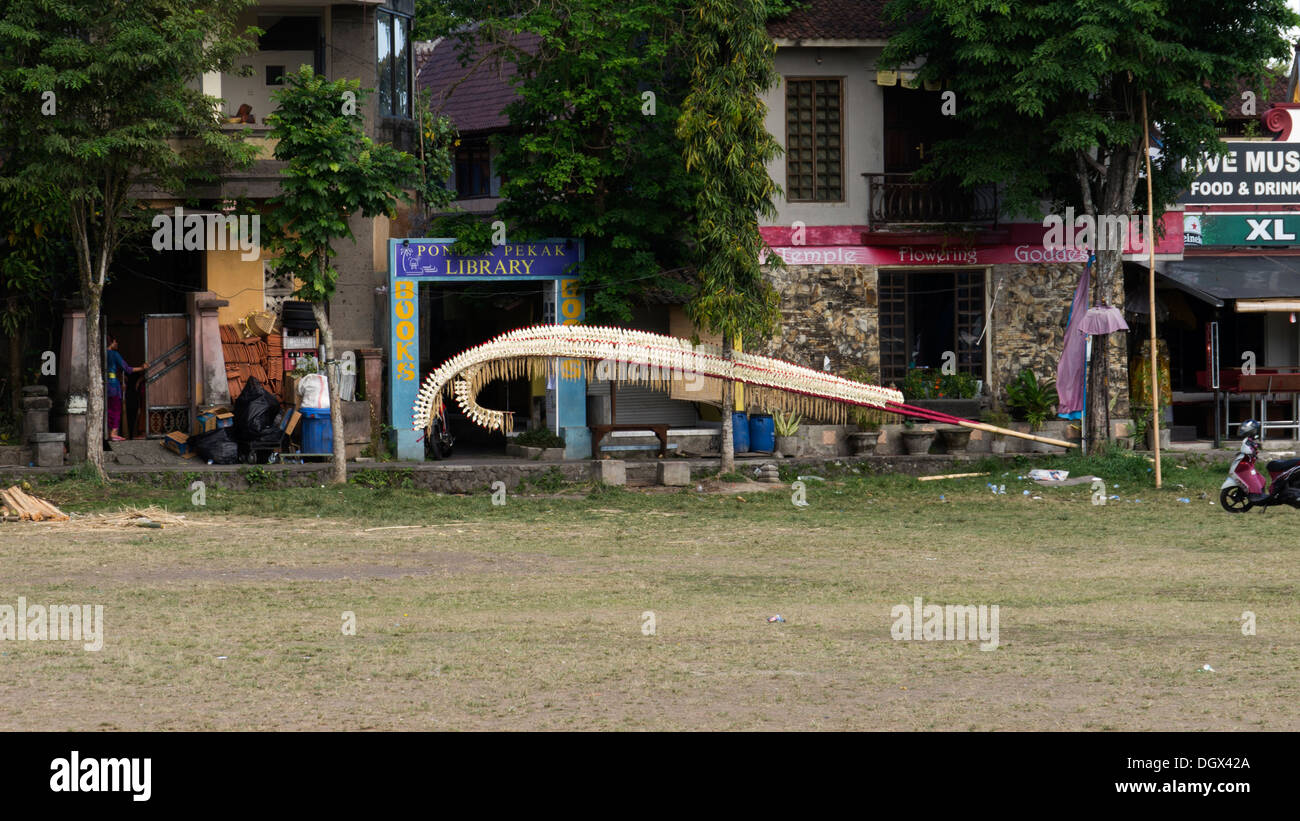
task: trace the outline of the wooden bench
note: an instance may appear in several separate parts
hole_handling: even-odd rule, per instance
[[[635,431],[652,432],[659,440],[659,458],[665,457],[668,449],[668,424],[601,424],[589,426],[592,433],[592,459],[600,459],[600,445],[603,439],[610,433],[616,431]]]

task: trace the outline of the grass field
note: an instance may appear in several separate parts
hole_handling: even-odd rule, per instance
[[[925,483],[831,467],[807,483],[807,508],[794,507],[788,487],[733,486],[642,491],[552,486],[493,507],[488,494],[440,498],[373,475],[343,488],[277,489],[272,473],[255,492],[208,490],[205,507],[194,507],[182,477],[171,488],[65,479],[36,485],[32,491],[83,514],[153,503],[187,515],[187,526],[157,530],[101,527],[89,516],[64,524],[0,524],[0,602],[103,604],[106,641],[97,653],[67,641],[0,641],[0,730],[481,729],[1300,730],[1300,618],[1297,511],[1231,516],[1217,507],[1218,465],[1165,466],[1166,490],[1153,491],[1145,459],[1117,456],[1095,462],[1056,457],[1050,465],[1105,476],[1120,499],[1094,506],[1090,487],[1041,488],[1021,478],[1030,464],[1000,466],[992,477]],[[982,652],[977,641],[896,641],[890,609],[920,596],[928,603],[1000,606],[999,647]],[[1257,635],[1243,635],[1243,612],[1255,613]],[[356,635],[343,635],[344,611],[355,613]],[[1005,496],[989,492],[988,481],[1007,485]]]

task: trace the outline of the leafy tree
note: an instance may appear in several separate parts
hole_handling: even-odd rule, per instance
[[[760,5],[730,0],[696,0],[686,16],[690,91],[684,101],[677,131],[684,144],[686,170],[700,180],[694,205],[693,228],[700,290],[686,310],[697,325],[722,335],[724,355],[729,357],[737,340],[769,337],[779,322],[779,297],[760,269],[759,253],[763,245],[757,218],[775,216],[774,198],[780,191],[767,172],[767,163],[781,155],[780,145],[764,126],[766,106],[759,95],[777,80],[774,62],[775,47],[765,30],[765,9]],[[734,470],[731,412],[733,405],[731,381],[723,381],[722,472]]]
[[[47,314],[51,298],[66,277],[67,268],[61,252],[65,250],[59,236],[50,232],[51,222],[56,228],[63,223],[61,209],[64,199],[55,191],[48,189],[40,193],[19,192],[7,197],[0,197],[0,330],[8,339],[7,365],[10,379],[10,414],[15,421],[20,417],[20,388],[23,382],[23,364],[24,342],[30,338],[29,330],[45,308]],[[19,158],[9,155],[0,165],[14,169]]]
[[[998,183],[1008,211],[1038,217],[1044,197],[1059,214],[1069,204],[1080,214],[1126,216],[1145,209],[1145,191],[1135,200],[1135,191],[1144,172],[1142,96],[1145,92],[1150,129],[1159,133],[1162,146],[1151,177],[1159,210],[1191,181],[1183,163],[1223,149],[1214,130],[1225,100],[1235,93],[1239,77],[1261,80],[1268,59],[1284,59],[1291,53],[1284,32],[1300,22],[1282,0],[1231,0],[1193,8],[1170,0],[1095,3],[1090,0],[1022,0],[1012,3],[978,0],[890,0],[889,13],[898,27],[881,61],[893,67],[923,61],[922,79],[947,80],[956,94],[957,114],[967,129],[960,139],[939,143],[924,171],[969,185]],[[1095,299],[1122,305],[1121,248],[1097,249]],[[1113,334],[1109,345],[1096,346],[1089,395],[1101,396],[1112,376],[1108,358],[1122,352],[1122,341]],[[1105,402],[1092,402],[1088,418],[1089,440],[1101,448],[1108,437]]]
[[[271,263],[280,275],[291,275],[300,285],[294,295],[311,303],[325,346],[333,437],[333,482],[346,482],[345,449],[336,352],[326,305],[335,292],[339,272],[331,265],[334,240],[355,240],[348,218],[359,211],[363,217],[395,216],[398,201],[410,198],[403,189],[417,186],[417,158],[365,136],[363,115],[365,94],[357,80],[327,80],[305,65],[286,77],[286,87],[273,96],[279,108],[269,118],[276,159],[285,162],[279,195],[272,197],[268,247],[277,258]]]
[[[104,393],[100,307],[107,274],[122,240],[149,223],[133,217],[143,183],[158,190],[181,192],[195,181],[214,178],[219,168],[251,162],[256,151],[220,131],[214,100],[192,87],[190,81],[209,71],[232,70],[235,58],[254,49],[252,38],[236,31],[235,18],[252,0],[133,0],[129,3],[98,0],[9,0],[0,7],[0,145],[11,146],[23,162],[0,169],[0,196],[27,196],[34,203],[43,191],[56,190],[61,194],[87,316],[88,402],[88,459],[102,475]]]
[[[584,240],[583,287],[588,291],[588,319],[630,321],[632,303],[647,289],[679,289],[678,282],[663,275],[687,265],[685,219],[698,184],[686,171],[675,125],[686,86],[679,65],[682,44],[681,3],[664,0],[615,3],[576,0],[542,5],[516,17],[484,22],[478,33],[479,40],[516,66],[518,99],[506,108],[511,130],[496,140],[503,202],[496,216],[508,223],[510,235],[525,238],[565,236]],[[527,32],[539,38],[535,48],[519,48],[519,36]]]

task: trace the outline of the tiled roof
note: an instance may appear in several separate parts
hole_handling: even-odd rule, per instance
[[[1267,110],[1269,102],[1288,102],[1288,86],[1290,79],[1289,74],[1284,71],[1280,71],[1264,84],[1265,95],[1256,97],[1256,115],[1244,115],[1241,109],[1244,99],[1241,92],[1249,90],[1258,95],[1258,90],[1252,81],[1244,79],[1238,80],[1238,86],[1237,93],[1230,99],[1225,101],[1223,117],[1230,119],[1257,116]]]
[[[518,97],[510,82],[515,73],[514,65],[492,56],[480,63],[483,51],[475,48],[468,65],[462,67],[458,54],[462,45],[453,37],[439,40],[432,46],[421,44],[416,50],[419,60],[417,84],[420,89],[432,89],[432,107],[449,118],[462,134],[494,130],[506,127],[509,121],[502,110]],[[535,35],[522,35],[514,42],[518,47],[531,51],[539,40]]]
[[[769,23],[768,32],[772,38],[794,40],[845,39],[887,39],[891,28],[885,23],[884,12],[887,0],[810,0],[805,6],[790,13],[786,18]]]

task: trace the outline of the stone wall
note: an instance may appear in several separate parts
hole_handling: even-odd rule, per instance
[[[840,373],[855,365],[862,365],[878,379],[880,365],[878,331],[877,269],[873,266],[837,265],[794,265],[764,269],[781,297],[782,322],[778,334],[763,345],[746,344],[745,349],[821,370],[824,356],[830,356],[830,371]],[[990,333],[984,344],[991,347],[991,366],[986,383],[999,403],[1004,399],[1005,386],[1027,366],[1040,378],[1055,378],[1071,302],[1081,269],[1079,264],[1008,264],[990,266],[989,294],[998,290]],[[1112,418],[1127,417],[1128,409],[1125,333],[1110,334],[1111,395],[1118,397]],[[1122,278],[1116,278],[1108,298],[1110,304],[1123,305]]]
[[[766,273],[781,296],[782,323],[778,333],[764,346],[745,346],[746,350],[775,357],[819,370],[823,368],[823,357],[830,356],[830,371],[839,374],[859,364],[878,377],[879,369],[877,276],[875,267],[850,265],[804,266],[791,265],[781,269],[767,268]]]
[[[1029,367],[1040,380],[1047,378],[1055,380],[1071,304],[1082,266],[1078,264],[993,265],[990,293],[997,293],[993,311],[990,385],[999,404],[1005,399],[1005,386],[1016,379],[1023,368]],[[1118,397],[1112,417],[1119,418],[1128,415],[1128,400],[1126,354],[1126,333],[1109,335],[1110,353],[1110,383],[1112,397]],[[1108,304],[1123,305],[1122,278],[1117,277],[1107,298]]]

